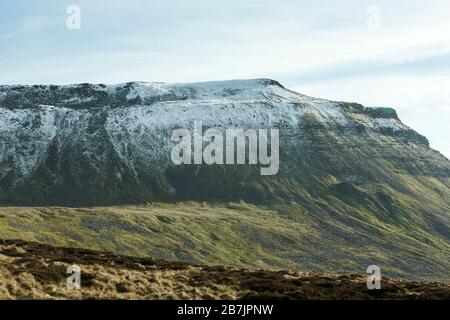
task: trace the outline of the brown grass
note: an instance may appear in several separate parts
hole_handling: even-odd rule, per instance
[[[5,299],[450,299],[450,284],[437,283],[410,282],[383,278],[381,290],[370,291],[366,289],[366,277],[357,275],[334,275],[285,271],[255,270],[224,267],[200,266],[146,258],[136,258],[116,255],[111,253],[71,248],[59,248],[41,244],[16,240],[0,240],[0,298]],[[66,289],[66,268],[73,263],[81,267],[81,290]]]

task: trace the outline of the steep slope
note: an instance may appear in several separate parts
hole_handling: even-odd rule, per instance
[[[209,214],[199,230],[195,214],[166,227],[173,235],[171,242],[162,242],[166,233],[152,233],[155,223],[129,209],[117,215],[114,209],[92,208],[88,227],[79,221],[80,217],[64,209],[43,215],[36,209],[1,208],[0,233],[3,238],[25,237],[43,242],[88,246],[136,254],[152,254],[145,250],[157,242],[160,250],[171,257],[209,263],[223,255],[223,263],[322,270],[360,270],[372,262],[381,264],[394,276],[427,279],[446,279],[450,277],[450,161],[429,147],[427,139],[400,122],[394,109],[384,108],[371,109],[354,103],[335,102],[309,97],[287,90],[274,80],[260,79],[187,84],[133,83],[112,86],[87,84],[66,86],[0,86],[0,203],[12,205],[104,206],[164,202],[174,209],[164,209],[168,217],[185,210],[201,214],[205,210],[185,201],[210,202]],[[173,130],[179,128],[192,129],[194,120],[202,120],[204,127],[224,130],[231,127],[260,129],[275,128],[280,129],[280,167],[277,175],[261,177],[259,167],[254,165],[173,165],[169,157],[174,144],[170,139]],[[229,206],[236,207],[234,219],[223,215]],[[196,244],[207,243],[205,252]],[[236,252],[236,244],[243,247],[242,252]],[[128,237],[113,230],[127,232]],[[71,221],[66,227],[60,224]]]
[[[393,109],[369,109],[356,104],[341,103],[311,98],[287,90],[273,80],[247,80],[189,84],[131,83],[123,85],[27,86],[0,87],[0,179],[1,201],[5,203],[73,205],[107,204],[180,199],[229,200],[242,199],[255,202],[277,199],[297,200],[299,186],[310,193],[338,183],[388,183],[397,189],[407,187],[395,176],[426,177],[442,184],[438,190],[448,191],[449,160],[429,148],[427,140],[401,123]],[[205,128],[278,128],[280,132],[280,170],[278,175],[261,178],[256,166],[174,166],[170,160],[170,152],[175,143],[169,140],[175,128],[192,128],[194,120],[202,120]]]

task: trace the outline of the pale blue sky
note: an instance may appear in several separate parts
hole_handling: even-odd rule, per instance
[[[91,82],[112,83],[132,81],[167,81],[172,82],[267,77],[276,79],[288,87],[305,94],[331,99],[360,102],[368,106],[390,106],[396,108],[403,121],[429,138],[432,147],[450,157],[450,2],[446,0],[410,0],[406,1],[324,0],[242,0],[220,1],[216,0],[164,1],[129,0],[125,1],[87,0],[82,1],[48,0],[1,0],[0,5],[0,84],[68,83]],[[81,8],[81,30],[70,30],[66,28],[67,8],[72,3]],[[369,5],[377,5],[381,13],[379,28],[367,27]]]

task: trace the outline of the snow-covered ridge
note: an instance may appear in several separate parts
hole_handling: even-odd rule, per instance
[[[305,116],[312,116],[319,122],[331,128],[338,126],[351,128],[359,125],[372,129],[390,130],[394,132],[410,129],[398,119],[394,109],[386,108],[366,108],[358,104],[335,102],[306,96],[287,89],[278,82],[270,79],[252,79],[187,83],[133,82],[112,85],[96,84],[78,84],[57,86],[53,85],[13,86],[0,86],[0,115],[6,111],[29,109],[45,113],[58,112],[61,116],[75,110],[87,112],[101,108],[112,108],[108,113],[108,117],[112,116],[117,108],[121,110],[124,118],[141,108],[145,118],[155,125],[161,124],[168,126],[182,125],[193,120],[203,120],[222,125],[236,125],[245,119],[247,125],[272,125],[283,122],[295,128]],[[7,123],[0,121],[0,125],[8,127]]]
[[[0,86],[0,117],[6,111],[29,109],[45,113],[57,112],[62,115],[76,110],[81,111],[97,110],[101,108],[112,108],[108,113],[109,117],[115,113],[114,109],[121,109],[124,117],[135,112],[135,108],[141,108],[150,122],[167,126],[181,125],[192,120],[203,120],[221,124],[236,125],[246,119],[247,125],[258,124],[272,125],[278,123],[286,123],[295,128],[304,116],[311,115],[319,122],[331,128],[337,126],[348,127],[361,126],[372,129],[390,130],[394,132],[411,130],[398,119],[394,109],[387,108],[366,108],[358,104],[335,102],[306,96],[287,89],[278,82],[270,79],[252,79],[248,80],[235,80],[186,83],[137,82],[110,85],[98,84],[48,85],[16,86]],[[8,126],[3,118],[0,126]]]
[[[251,79],[249,80],[235,80],[188,83],[138,82],[132,82],[110,85],[85,83],[59,86],[54,85],[0,86],[0,109],[19,109],[28,108],[49,110],[53,108],[64,109],[87,109],[105,107],[111,107],[160,106],[169,106],[177,103],[183,107],[190,106],[206,105],[258,103],[279,106],[286,104],[302,105],[301,112],[312,112],[321,120],[325,121],[331,117],[343,124],[347,122],[342,112],[342,107],[341,103],[310,97],[287,89],[278,82],[270,79]],[[371,108],[365,108],[356,104],[347,104],[347,109],[353,109],[372,118],[393,118],[398,120],[395,110],[391,109],[387,116]],[[397,121],[390,121],[388,126],[392,127],[392,123]],[[381,125],[387,121],[380,121]]]
[[[286,100],[297,101],[305,99],[304,96],[286,89],[276,81],[268,79],[254,79],[252,80],[236,80],[190,83],[133,82],[113,85],[95,84],[79,84],[58,86],[54,85],[12,86],[0,86],[0,107],[13,108],[24,108],[35,107],[39,105],[52,105],[56,107],[64,107],[77,109],[94,107],[111,106],[149,105],[159,102],[169,102],[189,100],[206,101],[224,100],[235,101],[260,101],[270,100],[279,101]]]

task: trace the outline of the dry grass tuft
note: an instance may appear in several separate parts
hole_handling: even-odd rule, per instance
[[[224,267],[199,266],[146,258],[136,258],[89,250],[70,248],[58,248],[47,245],[17,240],[0,240],[0,298],[5,299],[450,299],[450,284],[436,283],[411,282],[387,279],[383,279],[382,289],[375,291],[366,290],[366,277],[355,275],[333,275],[314,273],[301,273],[289,271],[276,271],[243,269]],[[81,290],[70,290],[66,288],[67,267],[73,264],[81,266]]]

